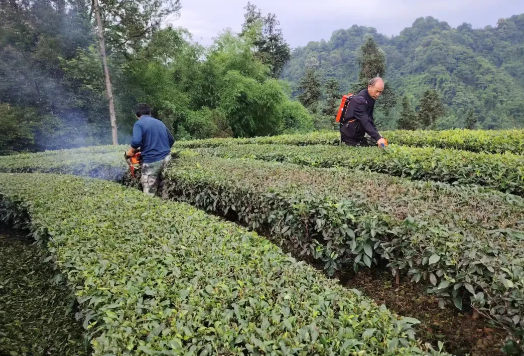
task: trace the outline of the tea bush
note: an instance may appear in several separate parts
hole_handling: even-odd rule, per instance
[[[95,355],[243,355],[247,354],[288,355],[351,355],[357,353],[389,355],[439,354],[434,351],[423,351],[414,339],[413,319],[396,317],[383,306],[379,307],[355,291],[345,289],[305,264],[297,262],[268,241],[242,228],[210,216],[188,205],[146,197],[137,190],[129,189],[115,183],[70,176],[69,175],[36,174],[0,174],[0,215],[5,222],[26,225],[40,244],[45,244],[79,301],[84,325],[90,332]]]

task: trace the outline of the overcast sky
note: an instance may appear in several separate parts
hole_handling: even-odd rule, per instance
[[[277,14],[285,38],[292,47],[305,46],[309,41],[329,40],[334,30],[350,28],[353,24],[378,28],[378,32],[387,35],[398,35],[403,28],[411,26],[416,18],[428,16],[432,16],[455,27],[465,22],[472,24],[474,28],[482,28],[488,25],[495,26],[498,19],[524,13],[524,0],[356,0],[251,0],[265,15],[269,12]],[[208,46],[219,32],[226,28],[230,28],[237,32],[240,31],[244,13],[248,0],[182,0],[182,9],[178,18],[171,17],[169,22],[176,26],[186,27],[193,34],[194,40]]]

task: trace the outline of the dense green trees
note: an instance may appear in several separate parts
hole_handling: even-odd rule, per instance
[[[246,7],[245,21],[242,27],[242,31],[241,36],[249,35],[253,38],[252,43],[255,49],[257,57],[265,64],[269,65],[271,69],[271,74],[273,78],[279,78],[282,72],[284,65],[288,62],[291,57],[291,51],[283,36],[282,30],[278,27],[280,24],[275,15],[270,13],[267,16],[263,17],[260,10],[253,4],[249,3]]]
[[[334,118],[336,117],[340,102],[341,101],[340,86],[337,80],[329,78],[325,85],[325,99],[324,104],[322,108],[322,115],[327,116]]]
[[[23,148],[30,150],[51,149],[97,143],[108,143],[111,136],[101,60],[93,29],[91,1],[53,0],[18,1],[0,1],[0,103],[9,104],[15,110],[32,113],[30,129],[31,143]],[[178,0],[167,3],[155,0],[134,0],[125,2],[103,1],[101,5],[108,43],[107,50],[111,71],[115,76],[118,121],[129,127],[129,110],[121,99],[125,84],[123,73],[129,54],[139,49],[158,28],[158,19],[178,8]],[[19,148],[6,146],[5,151]],[[127,133],[123,131],[121,139],[125,139]],[[19,120],[18,124],[24,124],[24,120]]]
[[[128,70],[132,69],[130,78],[136,89],[131,97],[151,103],[155,107],[157,116],[168,123],[178,138],[198,138],[231,136],[240,137],[277,134],[283,132],[303,131],[312,128],[312,117],[300,106],[293,115],[289,114],[289,108],[293,106],[285,92],[284,83],[272,78],[272,67],[264,63],[258,57],[259,51],[253,51],[254,42],[257,38],[255,28],[238,36],[228,30],[219,35],[211,47],[204,48],[190,41],[190,34],[184,31],[168,28],[156,33],[149,44],[143,48],[129,65]]]
[[[360,68],[357,86],[354,91],[361,90],[367,88],[368,82],[371,79],[375,77],[384,77],[386,72],[386,59],[384,51],[379,48],[372,37],[367,37],[363,45],[359,49],[358,60],[358,64]]]
[[[114,99],[121,143],[127,142],[135,119],[132,109],[137,102],[147,102],[154,107],[154,115],[163,120],[178,138],[194,138],[265,135],[313,129],[313,119],[300,103],[290,100],[287,85],[276,78],[289,57],[289,48],[284,39],[275,16],[259,17],[239,35],[226,31],[219,35],[212,46],[205,48],[193,42],[190,33],[183,29],[159,28],[161,18],[179,9],[179,1],[135,0],[126,2],[101,1],[101,6]],[[91,16],[91,1],[56,0],[0,1],[0,118],[3,130],[0,134],[0,155],[14,151],[52,149],[111,142],[111,130],[99,47],[94,30],[94,20]]]
[[[90,25],[85,16],[82,6],[75,1],[0,1],[0,105],[2,105],[2,128],[10,126],[11,130],[0,133],[8,141],[2,140],[0,151],[18,150],[22,148],[32,149],[53,148],[58,141],[62,145],[85,144],[97,133],[98,118],[101,113],[101,105],[91,102],[91,97],[83,89],[82,82],[67,74],[63,63],[74,58],[79,50],[88,48],[93,42]],[[26,145],[8,145],[4,142],[15,142],[18,136]],[[101,74],[101,66],[97,68]]]
[[[32,147],[34,144],[34,137],[35,135],[33,131],[35,128],[31,119],[36,115],[30,110],[24,110],[13,107],[8,104],[0,104],[0,155],[10,154],[17,151],[21,151],[28,147]]]
[[[306,72],[304,76],[301,80],[298,88],[301,92],[298,97],[300,102],[313,113],[318,114],[319,104],[322,94],[322,88],[321,84],[320,79],[314,69],[310,68]]]
[[[386,91],[377,103],[376,120],[382,129],[407,128],[420,119],[420,129],[429,125],[437,129],[460,127],[495,129],[524,126],[524,15],[502,20],[494,27],[476,30],[466,23],[455,29],[430,17],[418,20],[398,36],[391,38],[379,34],[372,28],[354,26],[347,30],[336,30],[329,42],[314,42],[295,50],[289,64],[290,51],[274,14],[263,15],[256,6],[248,3],[241,34],[224,31],[218,35],[212,46],[204,47],[194,42],[186,29],[159,27],[164,15],[179,10],[179,0],[134,0],[126,2],[100,1],[113,90],[120,143],[127,143],[135,118],[131,108],[138,102],[147,102],[153,106],[155,115],[166,123],[178,139],[216,137],[267,135],[317,129],[331,129],[341,94],[363,87],[368,79],[378,74],[386,77]],[[112,142],[108,108],[98,42],[95,35],[90,0],[12,0],[0,2],[0,126],[0,154],[23,150],[53,149]],[[407,104],[396,105],[396,96],[410,98]],[[443,105],[440,109],[436,100],[437,93]],[[428,107],[438,108],[436,115]],[[284,80],[277,79],[282,71]]]
[[[431,17],[417,19],[412,26],[402,31],[400,35],[390,38],[377,33],[373,28],[354,26],[347,30],[336,30],[329,41],[314,42],[293,51],[292,59],[284,69],[283,76],[296,88],[307,67],[315,67],[323,83],[332,78],[339,80],[341,90],[347,93],[359,79],[359,49],[370,35],[386,55],[386,82],[400,97],[407,95],[419,102],[427,90],[436,89],[447,111],[436,123],[436,128],[466,127],[466,114],[472,110],[478,119],[475,127],[489,129],[524,127],[524,35],[524,14],[499,21],[495,27],[489,26],[483,29],[472,29],[471,25],[464,24],[455,29]],[[396,128],[396,123],[400,118],[401,105],[397,105],[388,113],[379,113],[380,122],[387,128]],[[388,96],[384,95],[376,104],[381,105]]]
[[[301,80],[298,87],[298,99],[309,112],[313,118],[313,127],[317,130],[330,130],[334,128],[334,121],[338,107],[337,107],[340,102],[339,86],[337,81],[333,79],[329,80],[323,88],[319,75],[314,68],[308,68],[304,76]]]

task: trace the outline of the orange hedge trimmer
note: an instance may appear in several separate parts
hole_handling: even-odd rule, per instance
[[[128,164],[131,175],[133,179],[137,178],[135,176],[135,170],[137,170],[140,168],[140,164],[142,160],[141,152],[136,152],[133,156],[129,157],[125,154],[126,161]]]
[[[386,153],[389,154],[389,149],[391,148],[389,148],[387,139],[385,139],[385,144],[383,143],[379,145],[379,149],[380,149]]]

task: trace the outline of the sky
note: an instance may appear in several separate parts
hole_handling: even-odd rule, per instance
[[[482,28],[488,25],[495,26],[498,19],[524,13],[524,0],[361,0],[355,1],[333,0],[249,0],[261,10],[263,15],[270,13],[276,14],[282,28],[284,37],[292,48],[306,45],[311,41],[329,40],[334,30],[347,29],[354,25],[374,27],[381,33],[388,36],[397,35],[405,28],[411,26],[417,18],[431,16],[454,27],[466,22],[472,24],[474,28]],[[166,21],[174,26],[187,28],[193,35],[194,40],[204,45],[209,45],[222,30],[229,28],[236,32],[240,32],[248,0],[181,0],[182,8],[178,16],[172,16]]]

